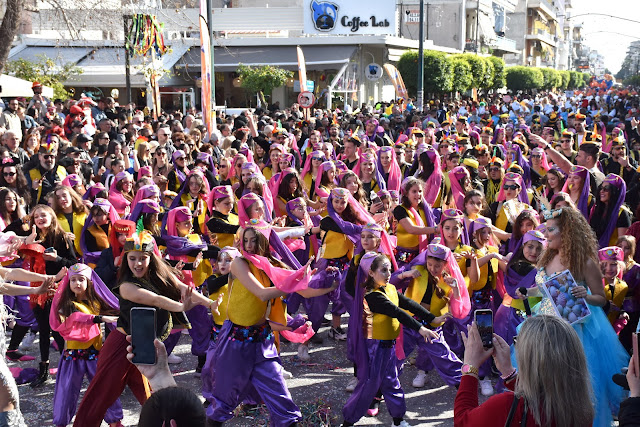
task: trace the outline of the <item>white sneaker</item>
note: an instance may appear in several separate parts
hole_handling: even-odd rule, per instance
[[[494,394],[494,390],[490,379],[480,380],[481,392],[483,396],[490,396]]]
[[[306,362],[310,360],[310,357],[308,349],[308,345],[300,344],[298,347],[298,353],[297,355],[299,360]]]
[[[291,372],[286,370],[283,367],[282,371],[284,380],[285,379],[289,379],[293,378],[293,376]]]
[[[358,381],[357,377],[353,377],[348,384],[345,389],[348,392],[353,392],[356,387],[358,383]]]
[[[20,349],[24,351],[30,350],[36,338],[36,333],[32,332],[29,332],[23,339],[21,344],[20,345]]]
[[[425,371],[419,370],[417,376],[413,379],[412,386],[415,388],[421,388],[425,386],[425,384],[427,376]]]
[[[409,427],[411,426],[407,423],[408,422],[404,420],[399,424],[395,424],[392,422],[391,426],[394,427]]]
[[[170,354],[167,359],[168,364],[178,364],[182,363],[182,358],[174,354]]]
[[[328,333],[329,338],[330,338],[337,341],[346,341],[347,339],[347,335],[345,331],[340,327],[336,328],[331,328]]]

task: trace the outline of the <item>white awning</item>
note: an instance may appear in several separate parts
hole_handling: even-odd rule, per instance
[[[0,96],[4,98],[25,97],[29,98],[33,96],[32,82],[8,75],[4,74],[0,74]],[[44,85],[42,93],[46,98],[52,99],[54,95],[54,91],[53,88]]]

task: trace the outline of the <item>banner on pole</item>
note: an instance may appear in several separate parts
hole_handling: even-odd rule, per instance
[[[408,93],[401,75],[400,74],[396,67],[391,64],[384,64],[383,67],[391,80],[396,92],[397,96],[404,99],[406,103],[409,100]]]
[[[207,22],[203,15],[206,14],[206,0],[201,0],[199,21],[200,25],[201,53],[201,100],[203,120],[210,136],[212,134],[215,118],[213,117],[211,93],[212,76],[211,61],[211,44]]]

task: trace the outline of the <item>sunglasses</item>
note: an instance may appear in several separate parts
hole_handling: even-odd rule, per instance
[[[514,185],[505,185],[502,187],[506,190],[515,190],[520,189],[520,186],[516,184],[512,184]]]
[[[180,157],[176,158],[176,160],[184,160],[187,158],[185,157]]]
[[[323,161],[324,159],[325,158],[317,157],[312,157],[312,160],[319,161]]]
[[[161,152],[157,152],[156,154],[162,156],[164,156],[168,153],[165,151],[159,151]]]
[[[43,154],[43,158],[48,160],[49,159],[53,159],[57,156],[56,155],[50,154]]]
[[[501,168],[497,167],[490,167],[489,170],[491,172],[497,172],[501,170]]]
[[[540,159],[543,157],[540,155],[531,155],[531,158],[535,158]]]
[[[16,172],[5,172],[2,174],[6,177],[11,177],[16,175]]]
[[[610,186],[602,186],[600,189],[601,193],[602,191],[607,192],[611,192],[612,190]]]

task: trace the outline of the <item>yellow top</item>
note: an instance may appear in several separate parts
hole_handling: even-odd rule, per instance
[[[199,233],[206,233],[206,222],[207,208],[206,204],[202,199],[198,197],[197,202],[188,202],[193,199],[189,192],[184,192],[181,197],[181,205],[188,207],[193,214],[196,210],[195,203],[198,203],[200,210],[200,214],[198,217],[198,223],[201,229],[202,230],[195,230]]]
[[[267,166],[262,169],[262,173],[267,182],[268,181],[272,178],[273,174],[272,168],[271,166]]]
[[[614,227],[614,228],[609,241],[609,246],[616,246],[618,238],[618,227]],[[617,221],[620,215],[621,213],[622,215],[623,210],[627,209],[626,207],[622,206],[619,211],[618,216],[615,221]]]
[[[421,277],[414,279],[405,292],[405,296],[420,304],[421,304],[428,287],[428,282],[429,272],[425,266],[418,266],[414,268],[420,272]],[[449,312],[448,301],[438,296],[435,291],[432,294],[429,306],[429,310],[433,315],[437,317]],[[449,296],[452,291],[450,285],[449,287],[441,278],[436,285],[442,289],[447,297]],[[432,326],[439,326],[443,323],[437,324],[433,323]]]
[[[314,177],[312,177],[311,172],[308,172],[303,178],[303,183],[305,187],[308,194],[312,193],[311,192],[312,187],[314,184]]]
[[[461,257],[457,262],[461,272],[465,279],[467,290],[470,286],[470,280],[467,274],[467,258]],[[460,254],[464,252],[473,252],[473,250],[470,246],[459,244],[453,252],[457,254]]]
[[[29,174],[32,182],[41,179],[42,175],[38,167],[29,170]],[[57,175],[60,180],[64,179],[67,175],[66,169],[62,166],[58,166],[56,170]],[[42,186],[38,186],[36,202],[40,200],[42,193]]]
[[[196,269],[191,271],[192,275],[193,283],[196,287],[200,286],[207,278],[213,274],[213,270],[210,261],[207,259],[203,259],[200,263]],[[199,235],[195,234],[191,234],[186,237],[191,241],[196,244],[201,244],[202,241]],[[193,263],[195,261],[195,257],[190,256],[186,255],[187,262]]]
[[[233,278],[232,282],[228,287],[228,292],[226,292],[220,310],[222,318],[228,319],[235,324],[246,327],[258,324],[266,317],[268,305],[268,301],[262,301],[245,287],[237,278]],[[249,266],[249,270],[258,281],[265,287],[272,287],[271,281],[264,271],[260,270],[251,263],[245,260]]]
[[[396,231],[397,241],[397,245],[400,247],[410,249],[419,247],[419,239],[418,235],[411,234],[406,231],[400,222],[398,222]],[[422,219],[422,223],[426,225],[426,218],[423,209],[419,206],[416,210]],[[408,219],[412,222],[412,224],[418,226],[413,215],[406,207],[402,206],[402,208],[406,210],[408,215]]]
[[[218,247],[222,248],[226,246],[233,246],[234,241],[235,237],[235,234],[227,233],[215,233],[216,238]],[[232,213],[229,213],[228,218],[225,222],[226,222],[232,225],[239,225],[239,220],[238,216]]]
[[[322,254],[322,258],[327,259],[336,259],[341,258],[346,255],[350,260],[353,256],[354,246],[350,239],[344,234],[328,230],[325,235]]]
[[[65,232],[73,232],[75,236],[74,243],[74,247],[78,255],[83,255],[80,246],[80,240],[82,229],[87,218],[87,214],[88,213],[84,212],[79,214],[73,212],[73,231],[71,228],[64,214],[57,214],[58,221]]]
[[[93,346],[96,350],[100,350],[102,346],[102,335],[96,337],[92,340],[86,342],[78,341],[66,341],[66,348],[70,350],[84,349],[88,349]],[[93,315],[95,316],[100,314],[98,309],[94,307],[88,305],[87,303],[74,301],[73,304],[77,310],[83,313]]]
[[[383,340],[394,340],[399,336],[400,326],[399,320],[379,313],[371,313],[372,319],[372,339]],[[391,302],[397,306],[399,303],[399,298],[398,293],[394,285],[388,283],[383,287],[369,292],[378,292],[384,294]]]
[[[476,291],[483,289],[486,286],[488,278],[489,270],[489,264],[491,264],[493,274],[491,282],[491,288],[494,289],[496,288],[496,276],[498,272],[498,259],[491,259],[490,261],[479,268],[480,274],[479,279],[476,283],[469,285],[469,292]],[[478,258],[482,258],[490,253],[498,253],[499,249],[493,246],[488,246],[488,247],[477,249],[476,252]]]
[[[525,209],[529,209],[532,207],[529,205],[521,202],[517,200],[513,200],[512,202],[505,202],[500,205],[498,214],[496,215],[496,219],[495,226],[501,230],[506,231],[507,227],[510,222],[513,223],[519,214]]]
[[[606,284],[604,286],[605,299],[621,309],[625,298],[628,291],[628,286],[625,281],[624,281],[615,277],[614,284],[613,297],[612,294],[610,285]],[[607,315],[609,320],[612,324],[618,319],[620,311],[618,310],[611,310]]]
[[[216,314],[216,313],[212,311],[213,320],[216,325],[222,325],[226,318],[226,314],[220,306],[219,310],[220,314]],[[209,298],[214,301],[216,301],[219,295],[222,294],[226,296],[228,292],[228,284],[226,284],[217,291],[211,294],[209,294]]]

